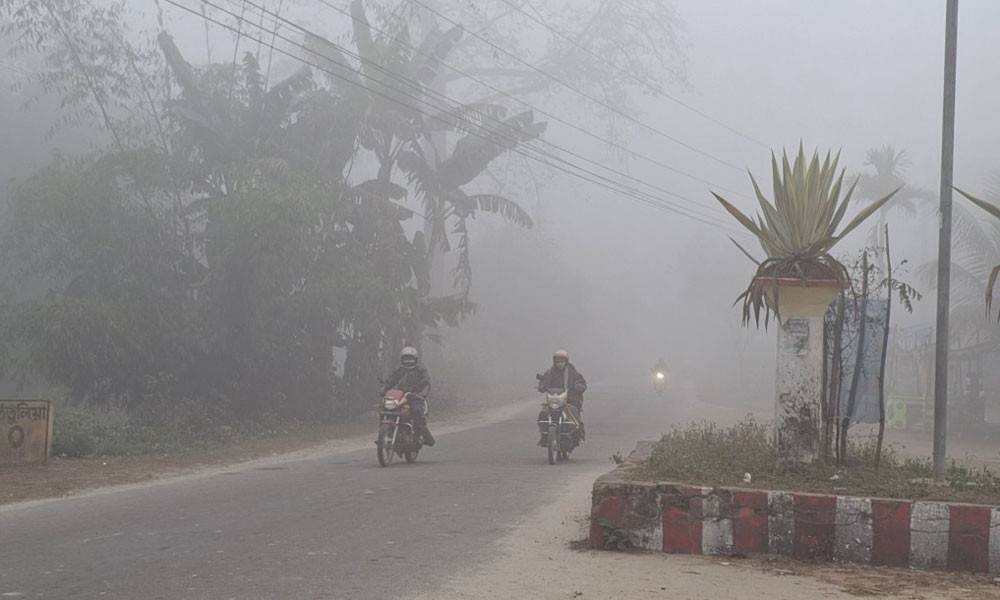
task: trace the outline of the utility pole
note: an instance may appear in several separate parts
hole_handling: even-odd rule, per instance
[[[942,151],[940,201],[940,219],[937,288],[937,315],[935,361],[933,473],[935,479],[944,479],[946,474],[948,367],[950,300],[950,278],[952,239],[952,197],[954,154],[957,38],[958,0],[947,0],[943,108]]]

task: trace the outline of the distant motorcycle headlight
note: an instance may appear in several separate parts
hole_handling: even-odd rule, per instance
[[[656,378],[659,380],[663,380],[665,377],[664,373],[660,372],[657,372],[656,374]]]
[[[560,402],[556,401],[552,401],[549,405],[551,409],[557,409],[561,406]]]
[[[385,400],[384,404],[384,408],[387,410],[396,410],[398,406],[398,404],[396,400]]]

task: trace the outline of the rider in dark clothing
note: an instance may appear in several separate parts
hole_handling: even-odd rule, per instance
[[[389,389],[398,389],[405,393],[410,407],[415,429],[427,446],[433,446],[435,441],[426,424],[426,418],[427,406],[426,399],[430,391],[431,385],[427,369],[418,364],[418,355],[417,350],[411,347],[406,347],[401,354],[401,366],[391,374],[383,387],[381,394],[384,395]]]
[[[664,358],[661,357],[654,366],[653,369],[654,374],[657,373],[662,373],[665,375],[669,373],[669,369],[666,362]]]
[[[584,426],[579,414],[582,413],[583,395],[587,388],[586,380],[569,361],[568,353],[563,350],[558,350],[553,355],[553,366],[546,371],[539,382],[538,389],[542,393],[549,389],[568,390],[566,403],[571,406],[575,416],[580,425],[580,436],[581,440],[585,438]],[[540,445],[545,445],[547,431],[540,422],[539,429],[541,434]],[[547,415],[547,409],[543,409],[539,415],[538,421],[543,421]]]

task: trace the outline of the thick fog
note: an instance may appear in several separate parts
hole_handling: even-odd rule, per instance
[[[733,235],[760,257],[760,249],[715,202],[712,190],[746,211],[756,210],[748,169],[770,197],[770,151],[838,151],[849,175],[863,171],[866,150],[888,144],[909,155],[906,183],[936,196],[939,184],[945,2],[844,0],[839,2],[663,0],[676,18],[674,46],[659,48],[663,55],[651,75],[664,94],[659,96],[625,78],[611,96],[599,81],[586,89],[635,118],[630,121],[554,82],[518,96],[628,150],[615,148],[539,113],[534,120],[548,122],[542,139],[615,170],[611,172],[556,150],[556,154],[588,170],[642,189],[662,202],[657,208],[512,153],[502,157],[470,187],[511,197],[530,213],[536,225],[528,231],[481,212],[471,225],[472,299],[479,309],[458,328],[441,327],[444,350],[427,350],[453,378],[472,384],[531,384],[534,373],[546,367],[554,348],[566,348],[581,371],[593,381],[643,380],[658,357],[666,358],[679,381],[704,398],[751,407],[767,406],[773,390],[774,336],[762,328],[742,327],[736,300],[755,268],[726,238]],[[1000,128],[995,109],[1000,92],[1000,56],[995,47],[1000,5],[990,0],[963,0],[959,28],[955,183],[977,193],[1000,164],[996,145]],[[50,96],[21,111],[30,89],[11,92],[5,84],[1,90],[0,171],[7,191],[55,155],[79,156],[108,142],[106,134],[83,124],[48,133],[58,115],[58,99]],[[172,3],[128,2],[136,32],[157,30],[160,19],[191,63],[232,60],[234,34],[209,26]],[[935,260],[937,240],[936,206],[925,200],[914,216],[889,211],[896,257],[909,261],[908,281],[928,295],[902,323],[930,323],[934,309],[931,283],[917,274],[917,267]],[[533,62],[562,41],[550,31],[492,1],[454,8],[448,14],[477,19],[497,27],[480,31],[501,45],[515,38],[525,59]],[[310,0],[284,3],[283,14],[343,44],[351,41],[350,19]],[[545,0],[531,3],[546,22],[573,25],[577,1]],[[9,85],[42,68],[38,57],[3,57],[0,76]],[[463,48],[465,64],[493,55],[499,67],[512,62],[475,40]],[[839,254],[863,247],[873,225],[865,224],[836,249]],[[461,80],[448,90],[466,101],[490,95]],[[436,275],[436,285],[448,290],[456,258],[452,254]],[[274,70],[287,75],[300,66],[288,56],[274,55]],[[578,52],[566,69],[583,69],[594,58]],[[358,181],[376,165],[358,164]],[[405,202],[416,211],[421,205],[412,196]],[[496,101],[521,111],[514,103],[500,97]],[[241,2],[220,3],[237,12]],[[181,2],[199,11],[199,1]],[[408,223],[411,234],[423,225]]]

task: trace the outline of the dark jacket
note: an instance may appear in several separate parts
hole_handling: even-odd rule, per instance
[[[427,369],[419,365],[411,370],[400,366],[390,375],[383,388],[383,394],[390,389],[398,389],[406,393],[412,393],[426,399],[430,392],[431,384]]]
[[[538,386],[539,391],[544,391],[548,388],[553,389],[569,389],[567,401],[571,400],[578,404],[582,399],[587,384],[584,378],[570,362],[563,370],[559,370],[554,366],[547,370],[544,375]],[[579,386],[582,390],[575,389]]]

